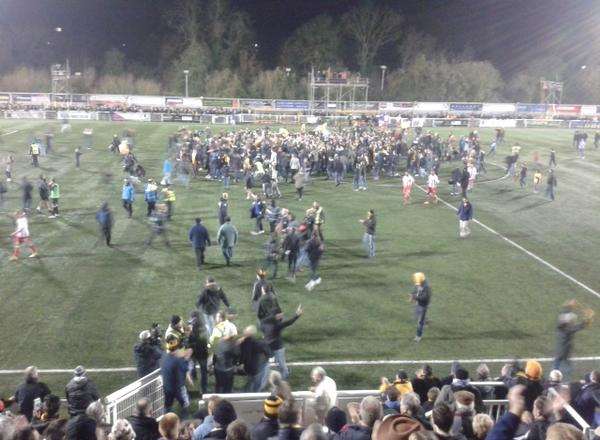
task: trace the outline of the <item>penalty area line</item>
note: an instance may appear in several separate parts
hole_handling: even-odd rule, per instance
[[[600,293],[599,293],[585,284],[581,282],[544,259],[535,254],[502,234],[474,218],[473,217],[473,222],[477,224],[492,234],[495,235],[501,239],[529,256],[575,284],[600,299]],[[447,207],[457,212],[457,208],[439,197],[437,199]],[[415,184],[422,192],[427,193],[427,191],[421,185]]]
[[[310,361],[288,362],[287,366],[298,367],[331,366],[348,366],[383,365],[413,365],[432,364],[441,365],[450,364],[457,362],[461,364],[498,363],[509,363],[514,362],[516,358],[511,358],[470,359],[454,359],[444,360],[436,359],[414,360],[356,360],[334,361]],[[86,371],[90,373],[109,373],[132,372],[136,371],[136,367],[125,367],[121,368],[87,368]],[[38,369],[39,372],[45,374],[72,374],[74,369]],[[586,357],[576,357],[570,359],[575,362],[600,361],[600,356],[590,356]],[[25,369],[13,369],[11,370],[0,370],[0,375],[22,374]],[[538,360],[540,362],[552,362],[554,358],[530,356],[528,357],[520,357],[520,359],[530,358]],[[273,362],[270,366],[276,366]]]
[[[1,133],[0,136],[7,136],[13,134],[14,134],[20,131],[21,130],[14,130],[12,131],[4,133]]]

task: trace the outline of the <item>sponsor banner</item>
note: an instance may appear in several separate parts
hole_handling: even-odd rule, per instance
[[[230,108],[234,107],[234,100],[232,99],[210,98],[203,98],[202,101],[203,107],[225,107]]]
[[[561,115],[578,115],[580,114],[581,106],[579,105],[551,105],[550,108],[551,106],[550,112]]]
[[[583,116],[594,116],[597,114],[596,107],[595,105],[582,105],[580,110],[580,114]]]
[[[58,111],[58,119],[77,120],[97,120],[96,112],[77,111]]]
[[[165,107],[165,97],[159,96],[136,96],[132,95],[127,97],[127,103],[129,106],[148,107]]]
[[[515,104],[503,103],[484,103],[482,109],[482,113],[494,113],[498,114],[507,113],[513,113],[517,110]]]
[[[309,101],[302,101],[280,100],[275,100],[274,102],[275,108],[279,109],[308,110],[309,108]],[[325,102],[320,102],[317,104],[321,104],[320,108],[325,108]]]
[[[432,119],[428,120],[431,121],[431,126],[436,127],[441,127],[462,126],[468,126],[469,124],[469,120],[465,119],[449,119],[445,118],[443,119]]]
[[[517,121],[514,119],[479,119],[479,127],[502,128],[513,128],[517,126]]]
[[[15,119],[43,119],[45,115],[45,112],[41,110],[18,110],[14,111],[7,112],[8,117]]]
[[[355,102],[353,106],[352,105],[352,110],[358,110],[375,111],[379,110],[379,102]]]
[[[270,100],[261,100],[257,99],[255,100],[251,100],[243,99],[245,100],[240,100],[240,103],[242,107],[249,108],[271,108],[272,106],[272,101]]]
[[[81,94],[72,94],[74,95],[70,95],[70,100],[74,103],[87,103],[89,99],[89,95]]]
[[[13,97],[13,102],[18,103],[27,103],[31,102],[31,95],[27,94],[14,94]]]
[[[379,105],[379,109],[382,110],[403,111],[407,111],[412,110],[415,104],[416,103],[410,102],[380,102]]]
[[[51,101],[50,100],[50,96],[46,94],[39,94],[37,95],[31,95],[31,99],[30,102],[31,104],[40,105],[49,105]]]
[[[0,103],[6,103],[10,102],[10,94],[9,94],[4,93],[0,94]]]
[[[136,121],[143,122],[151,120],[150,114],[141,112],[111,112],[111,121]]]
[[[451,112],[481,112],[483,105],[478,103],[450,103],[449,108]]]
[[[516,107],[516,112],[519,113],[546,113],[547,105],[545,104],[517,104]]]
[[[578,120],[576,121],[569,121],[569,128],[578,129],[600,129],[600,121]]]
[[[89,100],[90,104],[95,105],[102,105],[110,107],[110,106],[127,105],[127,96],[123,95],[90,95]]]
[[[419,112],[444,112],[448,111],[448,104],[440,102],[417,102],[414,107],[414,111]]]
[[[179,97],[166,97],[165,99],[165,103],[167,107],[176,107],[183,106],[183,98]]]
[[[559,128],[564,126],[568,126],[568,121],[563,121],[551,119],[527,119],[526,122],[527,127],[552,127]]]

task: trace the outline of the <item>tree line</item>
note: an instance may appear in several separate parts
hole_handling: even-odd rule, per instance
[[[370,79],[370,99],[404,101],[485,101],[536,102],[540,101],[540,77],[565,81],[564,102],[581,103],[600,103],[600,65],[574,66],[560,57],[547,57],[533,60],[506,78],[490,61],[475,59],[472,49],[466,48],[459,52],[447,50],[443,43],[413,27],[399,11],[376,1],[368,0],[339,17],[322,14],[301,25],[282,43],[279,53],[273,54],[275,68],[266,67],[259,61],[255,28],[249,15],[233,6],[229,0],[174,0],[162,22],[168,30],[157,42],[156,58],[143,63],[129,61],[118,47],[108,50],[100,61],[78,59],[82,67],[77,76],[72,75],[71,88],[74,93],[157,94],[183,95],[185,87],[184,69],[189,71],[189,96],[198,96],[306,99],[308,94],[308,73],[311,69],[354,72]],[[24,65],[0,75],[0,90],[19,92],[50,91],[50,70]],[[11,55],[4,44],[0,53],[0,61]],[[387,66],[384,84],[382,89],[380,64]]]

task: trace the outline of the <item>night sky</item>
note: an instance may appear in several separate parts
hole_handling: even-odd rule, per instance
[[[375,0],[389,5],[402,12],[405,18],[405,23],[437,38],[448,50],[457,51],[469,46],[476,59],[491,60],[502,73],[512,73],[524,67],[534,57],[567,55],[586,64],[599,63],[600,43],[600,1],[590,0]],[[167,0],[0,0],[0,31],[32,29],[31,33],[46,32],[54,50],[80,54],[95,60],[112,47],[120,48],[130,59],[151,65],[161,38],[169,31],[160,18],[172,2]],[[247,12],[252,18],[260,47],[258,53],[260,59],[268,68],[275,65],[283,41],[300,25],[324,12],[337,18],[354,6],[360,4],[362,0],[230,0],[233,5]],[[51,31],[59,25],[65,30],[60,36]]]

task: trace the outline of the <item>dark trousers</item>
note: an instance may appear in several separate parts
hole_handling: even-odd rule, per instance
[[[196,264],[199,269],[203,263],[204,265],[205,259],[204,254],[205,250],[204,246],[199,248],[194,248],[196,259]]]
[[[296,271],[298,255],[298,253],[290,253],[288,256],[288,273],[293,276],[295,275]]]
[[[426,323],[426,319],[427,307],[417,305],[415,308],[415,315],[417,322],[417,327],[416,336],[421,337],[423,334],[424,327]]]
[[[161,236],[162,237],[164,242],[167,247],[170,247],[170,241],[169,241],[167,233],[165,229],[161,229],[159,230],[153,229],[149,238],[146,243],[149,247],[157,236]]]
[[[200,359],[192,358],[192,362],[199,364],[200,370],[200,391],[204,394],[208,393],[208,372],[207,359]],[[197,372],[195,366],[192,370],[191,375],[194,380],[197,378]]]
[[[52,203],[52,214],[54,215],[58,215],[59,211],[59,199],[57,198],[53,198],[51,199]]]
[[[111,245],[111,227],[102,227],[102,233],[105,240],[106,241],[106,245],[109,246]]]
[[[128,217],[131,218],[132,216],[132,202],[128,200],[123,200],[123,207],[127,212],[128,213]]]
[[[166,202],[167,208],[167,219],[170,221],[173,213],[173,202],[169,201]]]
[[[187,409],[189,406],[189,398],[183,395],[184,390],[164,390],[164,400],[165,412],[172,412],[173,403],[176,399],[180,405],[182,409],[182,417],[185,417],[187,414]]]
[[[215,381],[216,379],[215,392],[218,393],[230,393],[233,389],[234,379],[234,375],[233,371],[223,371],[215,369]]]
[[[154,201],[148,201],[147,204],[147,216],[149,217],[154,209],[155,207],[156,202]]]
[[[257,216],[256,219],[256,226],[257,232],[263,231],[263,223],[262,225],[263,216]]]
[[[32,162],[34,167],[39,167],[38,156],[39,155],[35,154],[33,155],[32,156]]]
[[[303,196],[303,187],[299,187],[301,188],[296,188],[297,195],[299,200],[301,200]]]

